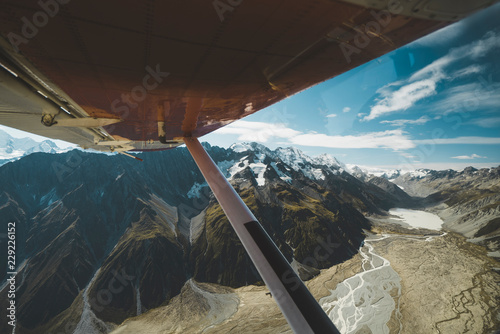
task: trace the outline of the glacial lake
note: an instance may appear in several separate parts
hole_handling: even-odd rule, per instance
[[[432,213],[427,212],[418,210],[414,210],[398,208],[394,208],[389,210],[390,214],[401,218],[393,218],[392,220],[404,226],[408,226],[408,225],[412,228],[423,228],[437,230],[441,230],[443,222],[440,217]]]

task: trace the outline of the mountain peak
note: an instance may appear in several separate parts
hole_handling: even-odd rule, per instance
[[[65,151],[57,146],[52,140],[45,140],[41,142],[38,142],[29,137],[21,138],[16,138],[4,131],[0,129],[0,166],[11,161],[16,160],[32,153],[38,152],[51,153],[59,153]]]
[[[259,151],[265,153],[266,153],[270,152],[269,148],[261,144],[254,142],[244,142],[240,143],[233,143],[229,148],[238,153],[250,151]]]
[[[345,165],[339,161],[334,157],[328,154],[325,153],[318,156],[314,159],[315,162],[322,165],[328,165],[326,166],[341,168],[345,169]]]

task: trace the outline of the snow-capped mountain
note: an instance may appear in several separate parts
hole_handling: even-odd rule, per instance
[[[291,182],[294,172],[299,172],[310,179],[317,180],[324,180],[329,173],[338,174],[343,172],[345,166],[335,158],[327,154],[324,154],[317,157],[310,157],[295,147],[279,148],[273,151],[260,144],[254,143],[244,143],[240,144],[234,144],[229,148],[243,157],[239,157],[239,163],[233,164],[227,174],[231,179],[237,173],[248,166],[258,178],[260,183],[259,185],[264,185],[264,173],[268,167],[273,169],[283,181]],[[220,168],[224,170],[224,163]]]
[[[279,148],[272,150],[263,145],[254,142],[252,143],[236,143],[230,146],[224,157],[217,154],[212,156],[220,169],[230,181],[236,178],[247,178],[245,171],[249,171],[255,180],[257,186],[265,186],[267,181],[278,178],[290,184],[295,179],[302,177],[317,181],[321,180],[325,180],[328,175],[339,175],[345,171],[345,165],[332,156],[325,154],[315,157],[310,157],[300,150],[293,147],[283,148]],[[190,198],[196,197],[206,183],[201,184],[195,183],[188,194]],[[205,143],[206,147],[211,147]]]
[[[53,153],[59,153],[65,151],[60,148],[51,140],[45,140],[41,142],[38,142],[30,138],[15,138],[9,135],[6,131],[0,130],[0,166],[10,161],[13,161],[32,153],[36,152]]]

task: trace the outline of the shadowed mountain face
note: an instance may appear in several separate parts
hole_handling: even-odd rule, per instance
[[[89,328],[100,328],[106,333],[109,323],[118,324],[130,317],[167,303],[178,294],[189,279],[235,287],[251,284],[260,284],[261,280],[222,211],[212,196],[194,162],[184,147],[175,150],[142,154],[143,164],[123,156],[110,156],[73,151],[62,154],[35,154],[0,167],[0,223],[4,230],[8,222],[16,222],[17,306],[18,333],[89,332]],[[411,198],[398,188],[380,181],[363,182],[347,173],[339,162],[329,157],[309,158],[296,149],[280,149],[272,151],[256,143],[224,149],[207,146],[209,153],[303,279],[309,279],[323,269],[351,258],[357,251],[364,238],[363,230],[371,227],[362,214],[375,214],[391,207],[410,205]],[[3,285],[0,293],[1,307],[7,307],[7,290]],[[6,259],[2,256],[0,264],[1,273],[6,273]],[[5,318],[0,323],[0,333],[8,330]],[[0,242],[2,249],[6,249],[6,239],[3,234]]]

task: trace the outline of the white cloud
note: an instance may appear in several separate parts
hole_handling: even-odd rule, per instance
[[[475,60],[491,51],[492,49],[500,47],[500,35],[490,31],[480,39],[468,44],[450,50],[447,55],[439,58],[415,73],[409,78],[410,82],[431,76],[438,75],[443,75],[446,67],[457,60],[468,58]]]
[[[472,120],[470,123],[474,124],[481,127],[488,128],[495,128],[500,127],[500,117],[491,117],[487,118],[484,118]]]
[[[317,147],[350,149],[373,148],[391,149],[397,151],[402,151],[414,148],[418,145],[429,144],[433,145],[460,144],[493,145],[500,145],[500,138],[492,137],[466,137],[413,140],[409,137],[408,133],[400,129],[377,132],[364,133],[359,135],[330,135],[314,132],[306,133],[289,128],[280,123],[275,123],[255,122],[239,120],[216,131],[217,134],[223,134],[238,135],[238,140],[243,141],[252,141],[264,143],[272,139],[281,139],[280,143],[284,144]]]
[[[403,119],[390,121],[382,121],[379,123],[385,124],[389,124],[393,126],[402,127],[406,125],[421,125],[425,124],[430,121],[430,118],[426,116],[423,116],[416,120]]]
[[[419,157],[417,156],[416,156],[410,153],[404,152],[400,152],[400,155],[408,159],[414,159]]]
[[[472,65],[460,70],[450,73],[446,72],[448,66],[459,60],[467,58],[471,60],[476,60],[496,48],[500,48],[500,34],[489,32],[482,37],[483,38],[457,48],[452,49],[444,56],[435,60],[435,61],[416,72],[406,80],[391,83],[381,88],[378,92],[381,96],[371,108],[369,115],[363,118],[364,121],[368,121],[389,113],[406,110],[412,107],[420,101],[437,93],[436,90],[437,84],[443,81],[450,81],[457,78],[480,73],[486,69],[478,65]]]
[[[386,96],[382,99],[377,101],[375,105],[372,107],[369,115],[363,118],[364,121],[369,121],[388,113],[401,110],[405,110],[413,106],[416,102],[432,95],[436,94],[436,81],[432,79],[426,79],[410,83],[401,87],[397,90],[393,92],[388,96]]]
[[[223,134],[238,135],[238,140],[243,141],[254,141],[264,143],[272,139],[278,138],[287,140],[289,145],[296,145],[333,148],[386,148],[396,150],[403,150],[417,147],[403,130],[394,130],[379,132],[366,133],[361,135],[333,136],[314,132],[306,133],[291,129],[280,123],[276,123],[254,122],[240,120],[217,130],[216,134]]]
[[[500,138],[494,137],[479,137],[470,136],[466,137],[446,138],[429,139],[419,140],[414,140],[414,144],[433,144],[440,145],[459,144],[463,144],[486,145],[496,145],[500,144]]]
[[[342,148],[346,149],[359,148],[387,148],[395,150],[401,150],[413,148],[416,146],[402,130],[392,130],[388,131],[367,133],[361,135],[331,136],[323,134],[303,134],[290,138],[291,143],[297,145],[333,148]]]
[[[472,156],[467,156],[467,155],[451,157],[452,159],[469,160],[480,158],[487,158],[486,156],[482,156],[475,154],[470,155]]]
[[[468,76],[472,74],[477,74],[485,71],[486,70],[486,66],[482,65],[477,65],[475,64],[456,71],[451,75],[452,79],[462,78],[463,77]]]
[[[463,113],[465,117],[471,117],[465,115],[473,111],[481,109],[489,109],[495,111],[497,110],[500,103],[500,95],[496,89],[496,84],[485,80],[482,82],[475,82],[453,87],[441,93],[445,97],[439,101],[434,103],[430,107],[434,111],[446,115],[452,113],[459,112]]]
[[[344,113],[350,112],[351,110],[351,108],[349,107],[344,107],[342,111]]]
[[[245,141],[266,142],[273,138],[289,138],[301,134],[301,132],[291,129],[280,123],[273,123],[255,122],[239,120],[239,121],[233,123],[218,130],[217,131],[218,134],[226,134],[239,135],[238,140]]]
[[[328,118],[332,118],[337,117],[337,114],[329,114],[325,116]]]

